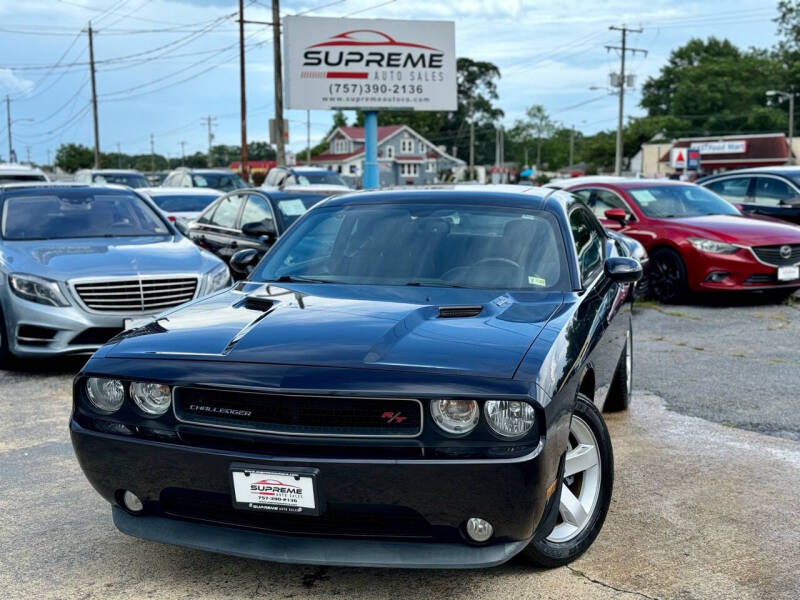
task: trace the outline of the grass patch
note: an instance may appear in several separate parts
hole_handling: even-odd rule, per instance
[[[634,304],[635,308],[651,309],[666,315],[681,318],[699,321],[702,319],[696,316],[690,315],[680,311],[667,309],[664,306],[657,302],[652,300],[637,300]]]

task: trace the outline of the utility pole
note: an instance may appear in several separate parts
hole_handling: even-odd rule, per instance
[[[8,162],[11,163],[12,161],[12,151],[13,153],[12,144],[11,119],[10,110],[10,99],[8,95],[6,95],[7,119],[8,146]]]
[[[788,140],[788,164],[793,165],[795,164],[795,159],[793,151],[794,123],[794,106],[795,92],[786,92],[774,90],[769,90],[765,93],[768,98],[773,97],[777,97],[783,99],[788,99],[789,103]]]
[[[574,163],[574,140],[575,128],[572,124],[570,131],[569,155],[569,164],[571,167]]]
[[[285,165],[286,161],[284,141],[283,100],[282,77],[282,64],[280,39],[281,35],[280,30],[280,13],[279,0],[272,0],[273,54],[274,52],[274,77],[275,117],[276,145],[276,160],[278,165]]]
[[[615,26],[610,26],[609,29],[621,32],[621,46],[606,46],[607,50],[620,50],[621,64],[619,78],[619,99],[618,122],[616,144],[615,175],[620,175],[622,170],[623,146],[623,122],[625,79],[625,69],[626,53],[630,52],[635,55],[638,52],[647,55],[647,50],[636,48],[629,48],[627,45],[627,33],[643,33],[641,28],[635,29],[622,25],[621,27]]]
[[[121,150],[121,146],[119,142],[118,141],[116,145],[117,149],[117,168],[121,168],[122,155]]]
[[[154,142],[154,136],[151,132],[150,136],[150,140],[151,160],[151,172],[155,172],[155,163]]]
[[[181,166],[185,166],[185,146],[186,142],[185,141],[181,141],[180,143],[181,147],[181,158],[182,156]]]
[[[306,163],[310,165],[311,161],[311,157],[310,134],[310,110],[307,110],[307,120],[306,124],[307,134],[307,159]]]
[[[208,135],[208,156],[207,160],[208,164],[208,168],[212,166],[212,147],[213,143],[214,135],[212,131],[212,126],[216,123],[216,118],[209,115],[202,121],[207,125]]]
[[[26,145],[26,151],[27,163],[30,164],[31,164],[30,151],[30,146]]]
[[[469,158],[469,180],[471,181],[475,179],[474,170],[474,153],[475,141],[474,118],[474,106],[472,98],[469,105],[470,123],[470,135]]]
[[[100,168],[99,130],[95,74],[95,69],[93,47],[93,32],[90,20],[88,27],[89,47],[91,82],[92,105],[93,113],[94,141],[94,168]]]
[[[506,183],[505,162],[505,153],[504,128],[501,124],[499,134],[500,132],[500,157],[501,179],[501,183]]]
[[[47,150],[47,164],[48,166],[52,166],[51,161],[51,150],[49,147]]]
[[[243,0],[239,0],[239,31],[240,37],[239,41],[240,59],[240,96],[241,130],[241,177],[247,182],[249,182],[249,171],[247,141],[247,127],[245,69],[245,53],[244,30],[244,4]]]

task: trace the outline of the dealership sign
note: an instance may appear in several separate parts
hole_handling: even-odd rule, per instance
[[[691,148],[699,150],[703,155],[716,154],[740,154],[746,152],[747,144],[746,140],[733,140],[729,141],[707,142],[695,142],[691,144]]]
[[[287,107],[291,109],[329,109],[338,108],[432,110],[451,111],[457,108],[456,81],[455,30],[453,22],[368,19],[348,19],[288,16],[284,20],[284,46]]]

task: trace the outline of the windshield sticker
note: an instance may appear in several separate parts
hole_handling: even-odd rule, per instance
[[[543,278],[535,276],[529,276],[528,279],[529,284],[537,286],[546,287],[546,280]]]
[[[639,203],[643,204],[648,204],[657,201],[657,199],[649,190],[645,189],[638,190],[630,190],[630,192]]]
[[[290,200],[282,200],[278,202],[279,208],[284,215],[289,216],[299,216],[304,214],[307,210],[302,200],[298,199],[292,199]]]

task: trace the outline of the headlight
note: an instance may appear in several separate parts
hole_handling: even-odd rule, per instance
[[[450,434],[459,435],[467,434],[475,428],[478,422],[480,413],[477,401],[470,400],[440,399],[442,400],[432,400],[430,406],[432,417],[439,427]]]
[[[118,379],[89,377],[86,382],[86,389],[88,398],[93,406],[103,413],[112,413],[117,411],[121,407],[124,400],[124,390],[122,382]]]
[[[155,383],[133,382],[130,386],[130,393],[132,398],[135,403],[145,414],[149,415],[158,416],[164,414],[169,408],[171,401],[170,386]]]
[[[10,287],[14,294],[20,297],[37,303],[54,306],[69,306],[70,304],[62,292],[57,282],[47,279],[32,275],[13,274],[15,275],[9,275],[9,281]]]
[[[530,404],[520,401],[486,401],[484,407],[486,419],[491,429],[500,436],[510,439],[520,438],[531,430],[535,421],[535,410]]]
[[[206,275],[206,280],[205,293],[209,294],[224,288],[230,284],[231,280],[230,273],[227,264],[222,264],[209,271]]]
[[[688,240],[695,249],[709,253],[722,254],[732,254],[738,251],[738,247],[734,245],[726,243],[700,238],[689,238]]]

